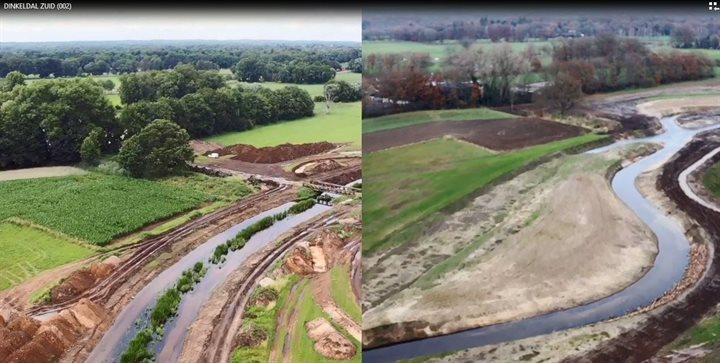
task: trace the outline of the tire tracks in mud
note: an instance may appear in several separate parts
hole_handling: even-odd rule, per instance
[[[70,307],[82,299],[87,298],[94,302],[103,304],[131,277],[141,270],[157,252],[203,228],[210,226],[216,221],[243,211],[255,205],[265,203],[276,198],[289,187],[285,185],[276,185],[270,189],[241,200],[231,206],[214,212],[185,224],[167,233],[143,242],[118,248],[110,251],[112,253],[135,249],[131,256],[124,260],[110,276],[92,288],[81,293],[76,296],[61,303],[37,306],[26,310],[27,314],[36,316],[60,311]]]
[[[236,344],[235,337],[241,326],[245,310],[258,281],[269,271],[274,267],[276,261],[280,259],[297,243],[308,237],[316,229],[337,218],[340,213],[331,210],[308,222],[296,227],[290,235],[273,244],[274,248],[270,251],[263,251],[264,255],[257,262],[253,264],[251,272],[244,278],[242,284],[233,289],[231,296],[231,301],[226,302],[212,324],[214,328],[204,344],[201,362],[215,363],[220,362],[229,362]]]
[[[563,363],[581,362],[586,363],[626,362],[630,363],[641,362],[651,358],[662,348],[673,341],[681,334],[693,326],[720,301],[720,213],[702,206],[687,196],[680,186],[679,177],[682,172],[705,155],[720,146],[720,142],[709,142],[696,138],[677,153],[670,161],[663,165],[661,174],[656,184],[679,208],[706,230],[710,238],[709,242],[715,246],[710,265],[705,274],[684,297],[668,304],[661,313],[651,315],[639,328],[628,331],[604,343],[581,357],[572,357],[565,359]],[[720,153],[710,159],[714,162],[720,161]]]

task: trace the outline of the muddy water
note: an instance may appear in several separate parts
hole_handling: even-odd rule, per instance
[[[440,354],[469,348],[521,339],[590,324],[623,315],[651,303],[673,287],[681,280],[688,262],[689,243],[679,226],[640,194],[635,185],[636,178],[643,172],[654,168],[664,163],[690,141],[696,133],[719,127],[713,126],[695,130],[681,128],[675,122],[675,118],[664,118],[661,122],[666,132],[662,134],[646,138],[625,141],[588,151],[589,154],[600,153],[630,144],[641,142],[652,142],[661,143],[664,147],[658,151],[628,166],[617,173],[612,182],[613,189],[620,199],[653,231],[657,238],[659,252],[651,269],[640,279],[622,291],[592,303],[572,308],[517,321],[485,327],[378,348],[363,352],[363,362],[388,362],[423,356]]]
[[[288,203],[279,207],[268,210],[236,225],[213,237],[160,274],[142,290],[134,298],[119,315],[112,326],[88,358],[86,362],[118,362],[121,354],[127,347],[130,341],[137,333],[148,325],[149,316],[159,296],[179,279],[183,271],[188,269],[201,260],[208,268],[206,276],[195,286],[194,290],[184,295],[176,317],[166,325],[163,340],[150,347],[159,353],[158,362],[174,362],[178,359],[187,330],[214,289],[221,284],[230,273],[244,263],[247,258],[278,238],[282,234],[294,227],[327,210],[327,206],[318,205],[298,215],[292,215],[253,236],[242,249],[228,254],[226,262],[220,265],[212,265],[207,261],[217,246],[232,238],[243,229],[265,217],[287,210],[294,203]]]

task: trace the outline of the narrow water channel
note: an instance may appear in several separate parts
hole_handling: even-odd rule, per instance
[[[679,226],[660,209],[644,198],[636,188],[635,181],[640,174],[664,163],[701,132],[718,127],[714,126],[693,130],[683,128],[677,125],[673,116],[661,120],[665,132],[652,137],[623,141],[588,151],[588,155],[600,153],[630,144],[642,142],[654,142],[662,144],[663,148],[633,163],[619,171],[612,180],[612,188],[617,195],[656,235],[658,242],[658,254],[652,267],[643,277],[622,291],[592,303],[517,321],[500,324],[373,349],[363,352],[363,362],[391,362],[399,360],[458,351],[463,349],[516,340],[583,326],[623,315],[651,303],[673,287],[681,280],[688,262],[689,242]]]
[[[306,211],[297,215],[291,215],[253,236],[243,248],[234,252],[230,251],[225,262],[216,266],[207,261],[217,247],[232,238],[243,229],[265,217],[285,211],[295,203],[288,203],[259,214],[231,227],[223,232],[214,236],[167,269],[162,272],[137,294],[121,313],[88,358],[86,362],[120,362],[120,356],[137,333],[148,325],[148,320],[158,298],[164,291],[173,286],[185,270],[189,269],[197,262],[203,262],[208,268],[207,274],[190,292],[184,295],[176,317],[166,324],[163,340],[151,346],[158,354],[158,362],[176,362],[181,352],[187,329],[196,318],[202,306],[212,294],[213,290],[221,284],[231,272],[243,264],[247,258],[267,245],[292,228],[328,210],[329,206],[317,205]]]

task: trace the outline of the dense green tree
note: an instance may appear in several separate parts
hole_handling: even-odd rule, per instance
[[[80,151],[81,159],[85,162],[92,165],[96,164],[99,160],[102,152],[102,143],[104,139],[103,130],[96,127],[86,136],[82,143],[80,147]]]
[[[326,101],[337,102],[353,102],[358,101],[362,98],[362,94],[360,85],[354,84],[344,81],[338,81],[334,80],[325,84],[324,91]]]
[[[363,71],[363,63],[362,58],[359,57],[352,60],[348,63],[348,69],[353,72],[356,73],[362,73]]]
[[[108,79],[104,80],[99,82],[103,88],[107,91],[111,91],[114,90],[115,86],[115,84],[112,80]]]
[[[314,111],[314,103],[308,92],[296,86],[287,86],[274,92],[283,107],[279,107],[278,120],[291,120],[303,117],[312,116]]]
[[[120,112],[118,116],[118,120],[120,125],[124,131],[125,139],[136,134],[150,122],[156,119],[175,119],[175,111],[172,104],[166,97],[159,100],[155,101],[142,101],[126,105]]]
[[[62,80],[32,84],[24,87],[16,88],[0,110],[2,122],[0,136],[0,146],[3,150],[0,154],[0,165],[8,167],[21,167],[49,163],[73,163],[80,160],[80,147],[85,137],[96,127],[102,128],[107,136],[107,143],[103,143],[103,147],[109,151],[116,147],[120,131],[114,116],[114,109],[104,95],[102,88],[91,80],[80,80],[66,81]]]
[[[124,142],[117,157],[118,163],[134,177],[147,177],[152,178],[170,175],[185,170],[195,157],[189,143],[190,138],[187,132],[174,122],[162,119],[153,121],[136,135],[132,136]]]
[[[264,58],[256,54],[252,54],[243,58],[233,67],[233,72],[238,80],[242,82],[257,82],[261,81],[266,73],[266,67],[267,59]]]
[[[17,71],[14,71],[7,74],[4,81],[3,86],[3,91],[10,91],[16,86],[21,85],[25,85],[25,75]]]

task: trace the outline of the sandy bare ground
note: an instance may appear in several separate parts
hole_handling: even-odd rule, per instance
[[[604,175],[608,166],[607,162],[590,162],[594,157],[580,155],[573,158],[587,158],[571,164],[564,159],[556,175],[524,196],[520,208],[509,211],[508,220],[495,226],[492,232],[483,237],[487,239],[482,248],[469,254],[463,261],[462,267],[444,275],[432,282],[432,287],[414,285],[399,292],[365,313],[364,328],[370,328],[388,323],[419,320],[443,324],[437,333],[445,333],[464,328],[482,326],[534,316],[542,313],[583,304],[609,295],[626,287],[643,275],[652,264],[657,248],[654,237],[640,221],[614,194]],[[436,245],[454,242],[440,240]],[[464,223],[473,223],[471,218]],[[568,165],[576,165],[575,170]]]
[[[315,302],[338,324],[341,326],[358,341],[362,341],[362,330],[359,324],[352,319],[349,314],[340,308],[335,302],[332,297],[331,290],[331,278],[329,272],[324,272],[313,277],[311,281],[313,294]]]
[[[22,169],[2,171],[0,171],[0,181],[16,180],[21,179],[28,179],[50,177],[55,177],[86,174],[88,172],[79,168],[67,166],[54,166],[52,167],[42,167]]]
[[[593,349],[603,342],[616,337],[623,332],[640,326],[645,320],[654,315],[663,314],[665,304],[650,311],[644,310],[615,319],[583,327],[506,343],[473,348],[446,356],[428,359],[427,363],[452,362],[475,362],[479,361],[494,363],[520,361],[551,363],[563,361],[569,357],[580,357],[583,353]],[[643,195],[664,210],[668,211],[669,216],[682,226],[686,230],[697,230],[691,220],[674,205],[672,201],[656,188],[655,182],[658,176],[658,169],[642,174],[637,180],[636,185]],[[674,354],[668,350],[658,354],[661,359],[651,362],[678,362],[664,359],[668,356],[683,357],[689,352]],[[690,239],[693,245],[702,245],[707,236],[702,235],[690,234]]]
[[[652,116],[660,118],[664,116],[690,112],[698,110],[705,110],[710,108],[714,108],[720,110],[720,95],[700,95],[678,98],[655,100],[642,103],[636,106],[639,112]]]

